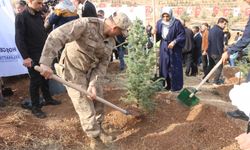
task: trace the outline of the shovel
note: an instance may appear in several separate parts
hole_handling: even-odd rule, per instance
[[[217,69],[222,63],[222,59],[220,59],[220,60],[212,69],[207,75],[200,83],[197,87],[191,90],[187,88],[184,88],[177,97],[182,103],[190,107],[195,105],[199,103],[199,98],[195,96],[195,95],[203,84],[207,81],[210,77]]]
[[[80,87],[80,86],[73,83],[71,83],[66,81],[54,74],[52,74],[51,79],[58,81],[58,82],[63,84],[74,89],[84,93],[85,94],[91,96],[87,91]],[[121,112],[126,115],[132,115],[132,112],[130,112],[119,107],[115,105],[100,97],[96,96],[96,100],[115,109]],[[39,72],[40,72],[41,74],[42,70],[39,66],[35,66],[34,69]]]

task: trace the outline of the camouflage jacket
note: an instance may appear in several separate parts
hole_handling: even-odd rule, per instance
[[[115,42],[113,38],[105,38],[104,33],[104,22],[97,18],[81,18],[70,22],[63,25],[51,32],[47,39],[41,56],[40,63],[50,66],[53,60],[57,55],[58,51],[65,46],[60,62],[66,63],[65,67],[71,75],[64,74],[64,77],[66,80],[77,81],[76,77],[80,74],[87,74],[90,82],[95,80],[97,76],[102,76],[106,74],[106,70],[108,66],[113,47],[115,46]],[[67,62],[61,61],[63,58]]]

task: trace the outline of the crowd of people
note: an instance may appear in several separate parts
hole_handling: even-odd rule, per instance
[[[203,72],[204,74],[203,79],[219,61],[225,49],[224,37],[225,33],[224,30],[229,22],[224,18],[219,18],[217,22],[211,29],[207,23],[202,23],[201,27],[197,26],[192,26],[192,28],[188,28],[185,20],[179,20],[173,16],[172,8],[166,7],[162,9],[161,19],[157,23],[156,27],[153,30],[153,34],[156,33],[157,42],[160,40],[160,61],[159,70],[160,77],[165,78],[164,86],[166,90],[169,90],[173,92],[179,92],[183,87],[183,67],[185,67],[184,75],[189,76],[198,76],[198,67],[202,62]],[[216,72],[212,84],[217,85],[223,84],[223,78],[221,74],[223,65],[221,64],[219,68]],[[151,26],[147,26],[147,30],[149,30]]]
[[[250,45],[250,28],[250,19],[248,22],[245,29],[242,37],[238,35],[234,45],[228,47],[228,41],[231,35],[228,30],[223,30],[227,28],[228,20],[222,17],[218,19],[217,24],[210,29],[209,25],[206,23],[202,23],[201,27],[193,26],[191,30],[185,25],[185,20],[179,20],[174,17],[173,12],[171,8],[166,7],[162,9],[161,17],[152,33],[156,35],[158,42],[160,39],[160,55],[159,72],[160,76],[166,80],[163,84],[165,89],[174,92],[180,91],[183,87],[183,73],[182,69],[184,64],[186,66],[185,71],[185,76],[196,76],[198,73],[198,65],[202,62],[203,73],[204,73],[203,80],[216,64],[220,62],[221,59],[223,62],[216,71],[212,82],[215,87],[224,83],[222,75],[223,64],[225,65],[228,60],[229,56],[236,54],[241,51],[250,51],[245,49]],[[245,133],[236,138],[241,146],[241,148],[248,149],[250,146],[249,134]],[[242,110],[237,109],[237,110],[230,112],[226,114],[234,118],[238,118],[247,121],[250,119]],[[151,29],[149,25],[145,29],[150,30]],[[229,59],[231,64],[232,59]],[[248,78],[247,82],[250,80]],[[149,32],[146,33],[149,35]],[[250,1],[246,2],[250,3]],[[209,82],[208,80],[205,82]]]
[[[55,71],[62,78],[69,82],[75,83],[88,91],[90,96],[83,95],[82,93],[70,87],[66,87],[69,96],[80,119],[81,125],[90,140],[90,147],[94,149],[97,147],[103,147],[105,143],[111,142],[114,138],[106,134],[102,128],[103,114],[104,107],[102,103],[95,101],[97,95],[101,97],[103,96],[101,80],[106,73],[107,67],[113,55],[114,48],[118,55],[121,71],[126,68],[124,57],[126,39],[131,22],[129,18],[125,13],[117,12],[106,18],[103,10],[96,11],[95,7],[89,0],[59,0],[57,4],[49,9],[44,9],[44,5],[43,0],[17,0],[15,4],[15,11],[16,15],[15,24],[15,36],[16,44],[23,58],[23,65],[28,68],[30,83],[29,92],[32,106],[29,108],[34,116],[41,118],[46,118],[46,113],[42,111],[42,107],[48,105],[60,105],[61,101],[53,99],[49,89],[49,85],[48,80]],[[227,26],[228,20],[222,17],[218,19],[217,23],[211,29],[208,23],[203,23],[199,26],[187,27],[185,20],[178,19],[174,16],[173,11],[170,7],[163,7],[161,13],[161,17],[156,23],[155,27],[148,25],[146,31],[149,41],[151,41],[154,34],[156,35],[156,41],[160,41],[159,68],[159,77],[164,78],[163,86],[165,90],[173,92],[178,92],[183,88],[184,82],[183,74],[188,77],[198,75],[199,71],[198,67],[202,64],[203,78],[207,75],[216,64],[222,59],[224,63],[229,59],[232,64],[235,59],[231,60],[231,56],[247,47],[250,42],[250,37],[249,21],[241,38],[239,33],[235,38],[236,44],[232,46],[228,46],[229,32],[224,30]],[[223,79],[222,75],[223,63],[216,71],[214,78],[211,82],[216,86],[223,84]],[[240,110],[227,113],[233,117],[248,120]],[[4,106],[1,86],[2,83],[0,79],[0,106]],[[33,69],[35,65],[40,65],[42,70],[41,74]],[[41,89],[43,101],[41,103],[40,91]],[[58,67],[53,67],[55,63],[59,63]],[[242,135],[237,140],[247,137]],[[184,73],[183,72],[183,66],[185,66]]]
[[[227,25],[228,24],[228,20],[222,17],[218,19],[217,23],[211,29],[208,23],[202,23],[200,27],[196,25],[189,28],[186,24],[186,21],[181,19],[179,20],[175,18],[170,8],[163,8],[162,10],[161,19],[157,23],[156,27],[154,28],[150,25],[146,25],[146,30],[148,37],[149,41],[153,42],[153,34],[157,33],[156,34],[157,41],[161,40],[160,41],[160,56],[159,60],[160,64],[159,66],[160,70],[159,73],[161,77],[165,78],[165,82],[163,84],[166,90],[175,91],[180,91],[183,86],[183,75],[182,68],[184,68],[184,73],[187,77],[192,76],[197,76],[199,71],[198,67],[201,65],[202,67],[203,75],[202,79],[204,79],[211,70],[219,61],[229,42],[225,42],[225,35],[230,35]],[[222,75],[222,71],[223,65],[219,65],[221,66],[216,70],[214,79],[211,82],[215,86],[223,84],[224,80]],[[236,60],[229,59],[230,64]],[[174,86],[180,86],[178,87],[172,87],[171,83],[174,83]],[[179,26],[174,26],[175,24],[180,22]],[[166,12],[165,9],[169,9],[170,12]],[[241,39],[238,34],[237,40]],[[237,54],[237,52],[232,54],[233,55]],[[174,35],[171,35],[173,31]],[[178,52],[180,48],[181,52]],[[210,82],[209,80],[205,82]]]
[[[98,96],[102,97],[102,85],[100,81],[106,73],[107,67],[110,61],[110,57],[114,48],[118,51],[120,62],[120,70],[125,70],[124,53],[125,48],[123,44],[128,33],[127,30],[132,23],[126,14],[120,12],[116,12],[106,19],[103,9],[96,11],[95,5],[87,0],[68,0],[50,1],[45,2],[42,0],[17,0],[15,3],[15,41],[18,48],[23,59],[23,65],[27,67],[30,79],[29,91],[31,102],[30,107],[24,107],[30,109],[32,114],[38,118],[45,118],[46,114],[42,109],[43,106],[50,105],[60,105],[61,101],[53,99],[49,87],[48,79],[55,72],[68,82],[71,82],[80,86],[85,89],[91,96],[87,96],[72,88],[66,87],[68,93],[71,99],[75,109],[80,119],[82,128],[90,139],[90,147],[93,149],[104,147],[106,143],[111,142],[114,138],[105,133],[101,125],[103,118],[104,105],[94,99]],[[43,71],[42,73],[37,72],[33,67],[39,64]],[[4,102],[2,94],[0,92],[0,102]],[[63,66],[63,68],[59,68],[55,66]],[[42,93],[42,97],[40,97],[40,89]],[[53,66],[57,63],[61,65]]]

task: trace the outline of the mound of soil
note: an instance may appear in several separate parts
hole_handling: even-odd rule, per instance
[[[105,123],[108,123],[111,127],[115,127],[118,134],[118,138],[116,142],[120,149],[163,149],[161,150],[170,149],[177,150],[182,149],[221,149],[225,147],[232,150],[237,149],[234,138],[242,132],[235,122],[231,121],[225,114],[225,113],[213,106],[204,104],[200,104],[190,109],[177,102],[172,100],[168,101],[165,101],[166,93],[158,93],[156,99],[157,107],[156,111],[147,115],[141,120],[134,120],[134,118],[127,117],[116,111],[112,110],[106,117]],[[108,99],[112,100],[112,96]]]
[[[106,107],[105,114],[105,118],[103,125],[105,131],[117,137],[113,144],[109,145],[107,149],[134,150],[151,149],[164,150],[168,149],[173,150],[195,150],[201,149],[216,150],[220,149],[233,150],[239,149],[234,138],[243,132],[238,122],[227,117],[224,112],[214,106],[204,104],[200,104],[192,108],[188,108],[176,101],[176,95],[164,91],[156,94],[153,98],[157,105],[155,111],[147,113],[143,118],[136,118],[130,115],[127,116],[113,109]],[[55,96],[54,98],[62,101],[62,104],[58,106],[47,106],[42,108],[47,114],[47,118],[43,119],[39,119],[33,116],[29,110],[22,109],[20,106],[22,101],[28,98],[28,86],[29,80],[27,76],[13,77],[5,79],[5,83],[14,90],[14,95],[7,99],[7,106],[0,109],[0,149],[82,149],[88,149],[88,138],[82,130],[78,117],[69,98],[66,93]],[[115,85],[112,80],[105,85],[104,94],[104,98],[113,103],[123,108],[129,107],[121,101],[120,98],[126,96],[126,91],[122,88],[114,88]],[[117,62],[114,62],[114,66],[110,66],[112,74],[120,74],[117,66]],[[245,125],[247,122],[241,122],[241,125]]]

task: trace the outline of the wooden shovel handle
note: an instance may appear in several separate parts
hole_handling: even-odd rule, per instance
[[[189,95],[190,98],[194,96],[195,94],[200,88],[211,76],[218,68],[222,63],[223,62],[221,58],[220,60],[212,69],[200,83],[195,89],[196,90]]]
[[[222,59],[220,59],[220,60],[212,69],[201,82],[196,88],[197,92],[200,88],[211,76],[218,68],[222,63]]]
[[[89,96],[91,96],[91,94],[90,94],[80,86],[76,84],[69,82],[68,82],[65,80],[61,78],[54,74],[52,74],[51,79],[55,80],[65,85],[81,92]],[[115,109],[123,113],[124,114],[128,115],[129,114],[128,111],[125,110],[115,105],[104,99],[100,97],[96,96],[96,100]],[[42,72],[42,68],[39,66],[35,66],[34,69],[39,72]]]

